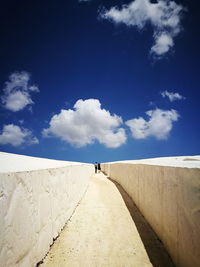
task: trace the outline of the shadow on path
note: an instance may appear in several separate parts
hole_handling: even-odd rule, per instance
[[[108,179],[114,183],[118,189],[126,205],[135,224],[142,240],[147,253],[151,262],[154,267],[175,267],[171,259],[164,246],[160,240],[139,210],[135,204],[132,199],[121,186],[115,181],[108,177]]]

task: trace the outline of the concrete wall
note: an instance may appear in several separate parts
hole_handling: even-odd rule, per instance
[[[111,178],[120,184],[132,198],[142,213],[164,244],[172,258],[176,266],[195,267],[200,266],[200,168],[188,168],[178,167],[160,166],[144,164],[118,163],[113,163],[111,164],[102,164],[101,166],[103,171]]]
[[[34,266],[44,257],[53,241],[52,239],[56,237],[72,214],[87,188],[90,176],[94,173],[94,166],[87,164],[73,164],[75,165],[48,169],[6,173],[0,173],[0,266],[6,267],[17,266],[23,267]]]

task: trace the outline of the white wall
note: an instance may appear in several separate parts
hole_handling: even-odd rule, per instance
[[[0,173],[0,266],[5,267],[17,266],[24,267],[35,266],[44,257],[53,241],[72,214],[87,188],[90,176],[94,173],[94,169],[93,165],[87,164],[74,164],[72,165],[47,169],[18,172],[10,172]]]
[[[190,168],[166,166],[160,166],[144,164],[118,163],[113,163],[111,164],[102,164],[102,170],[111,178],[119,183],[132,198],[142,213],[164,244],[172,258],[176,266],[192,267],[196,267],[200,266],[200,168]]]

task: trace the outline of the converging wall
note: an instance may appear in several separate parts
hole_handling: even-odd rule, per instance
[[[94,173],[94,165],[77,163],[62,162],[61,167],[52,161],[49,165],[56,168],[39,169],[30,171],[0,172],[0,266],[8,267],[13,266],[27,267],[28,266],[34,266],[41,261],[50,248],[50,246],[74,211],[86,190],[88,186],[90,176]],[[24,157],[23,161],[26,166],[26,157]]]
[[[134,163],[128,162],[102,164],[102,170],[112,179],[118,182],[132,198],[142,213],[164,244],[172,258],[174,262],[177,266],[194,267],[198,267],[200,263],[200,167],[191,167],[188,159],[184,166],[183,162],[177,166],[160,166],[154,162],[153,164],[138,161]]]

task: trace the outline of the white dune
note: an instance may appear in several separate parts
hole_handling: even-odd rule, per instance
[[[176,167],[189,168],[200,168],[200,155],[195,155],[197,156],[186,156],[168,157],[164,157],[154,158],[135,160],[128,160],[112,162],[108,162],[111,164],[112,163],[122,163],[141,164],[151,165],[162,166]]]
[[[42,158],[26,156],[24,155],[15,154],[0,152],[0,173],[15,172],[19,172],[36,170],[43,169],[55,168],[68,166],[70,165],[83,164],[83,163],[67,161],[55,160]]]

